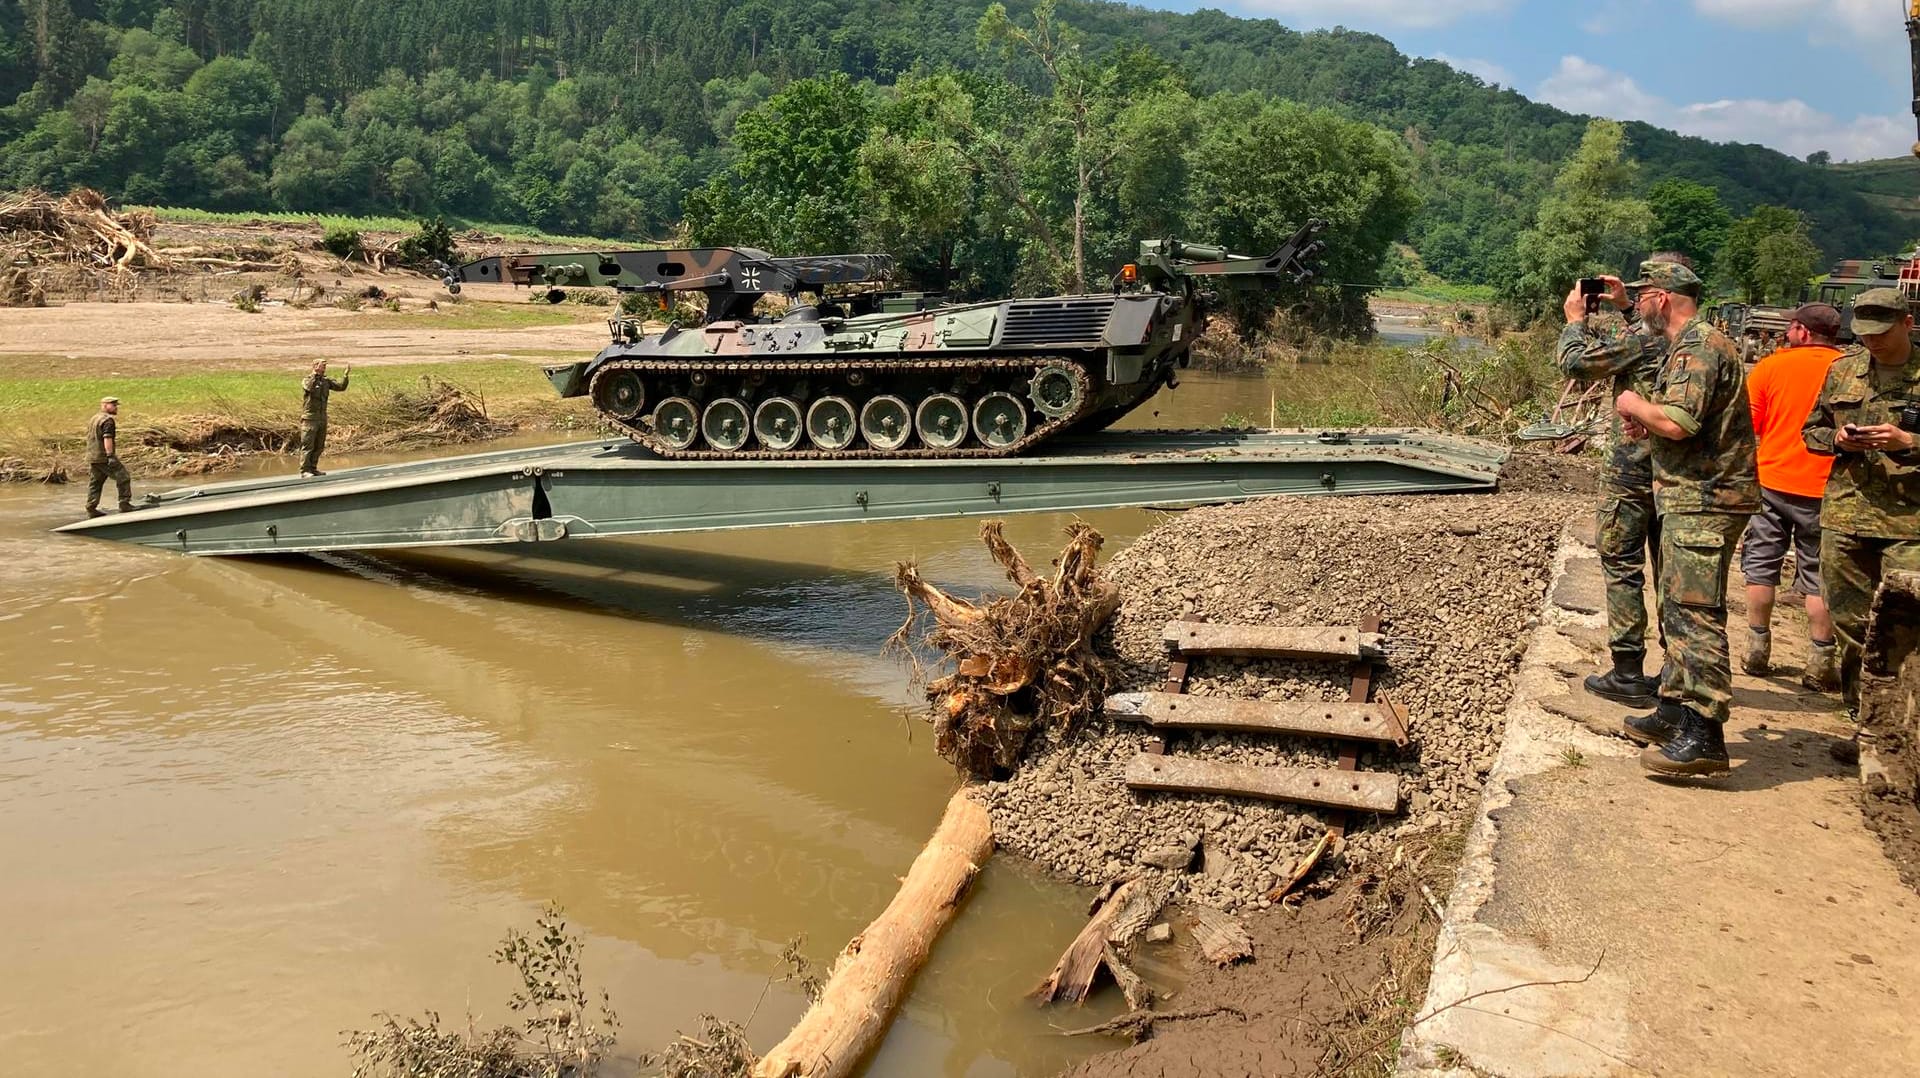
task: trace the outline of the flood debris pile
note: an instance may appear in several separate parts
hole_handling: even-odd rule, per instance
[[[134,270],[165,267],[169,259],[151,246],[156,221],[149,212],[112,212],[100,192],[80,187],[60,197],[32,188],[0,197],[0,306],[45,307],[49,290],[108,285],[123,286]]]
[[[1361,751],[1361,770],[1399,773],[1403,801],[1400,817],[1357,817],[1347,839],[1321,865],[1365,865],[1417,834],[1446,828],[1470,812],[1493,762],[1518,660],[1547,583],[1558,532],[1579,503],[1559,495],[1284,500],[1191,511],[1148,533],[1114,560],[1108,572],[1126,600],[1103,641],[1112,649],[1114,691],[1156,690],[1166,675],[1163,628],[1179,619],[1273,625],[1340,625],[1378,614],[1389,655],[1374,684],[1409,711],[1410,748]],[[985,787],[999,843],[1075,880],[1096,885],[1133,871],[1164,872],[1178,880],[1176,899],[1232,912],[1264,907],[1327,833],[1328,812],[1243,798],[1133,792],[1123,782],[1124,769],[1150,736],[1141,727],[1095,721],[1034,747],[1012,775]],[[1255,700],[1346,700],[1346,671],[1325,663],[1199,659],[1191,668],[1186,690],[1193,695]],[[1228,734],[1181,734],[1176,751],[1183,756],[1245,764],[1331,768],[1338,763],[1334,743]]]
[[[952,672],[925,684],[935,729],[935,746],[941,755],[970,776],[987,777],[1015,768],[1036,733],[1052,744],[1069,735],[1085,718],[1096,713],[1109,685],[1108,667],[1091,646],[1093,637],[1120,605],[1120,590],[1099,575],[1096,562],[1104,539],[1089,525],[1074,523],[1051,579],[1038,576],[1003,536],[1000,522],[990,520],[981,527],[982,540],[1019,592],[978,603],[948,595],[922,577],[910,562],[897,566],[896,582],[908,600],[910,614],[891,642],[913,657],[917,648],[937,650],[952,666]]]
[[[431,377],[422,378],[418,386],[362,395],[337,404],[329,440],[336,453],[375,452],[430,445],[458,444],[483,440],[513,432],[514,424],[491,418],[482,395],[459,385]],[[129,431],[130,451],[122,455],[138,467],[177,476],[208,474],[226,470],[251,454],[288,452],[298,448],[301,437],[300,417],[290,409],[226,407],[217,412],[164,418]]]

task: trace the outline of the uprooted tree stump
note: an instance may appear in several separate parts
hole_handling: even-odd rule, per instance
[[[1004,537],[1000,521],[984,522],[980,537],[1019,592],[972,601],[949,595],[922,578],[914,564],[900,564],[895,579],[908,600],[910,614],[892,641],[912,655],[916,646],[935,649],[954,665],[951,673],[926,683],[938,753],[967,773],[984,778],[1015,767],[1034,733],[1058,739],[1095,711],[1108,690],[1108,669],[1092,648],[1093,636],[1121,605],[1120,589],[1100,576],[1095,563],[1104,538],[1093,528],[1077,521],[1067,529],[1068,540],[1051,579],[1039,577]],[[924,625],[923,612],[931,618],[931,627],[915,640],[915,628]]]

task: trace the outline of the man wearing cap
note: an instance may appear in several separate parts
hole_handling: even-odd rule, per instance
[[[1596,537],[1604,582],[1611,670],[1584,678],[1586,692],[1633,707],[1654,707],[1659,680],[1645,675],[1647,619],[1645,566],[1651,557],[1656,580],[1658,575],[1658,521],[1654,506],[1652,467],[1648,442],[1624,437],[1620,416],[1611,413],[1609,447],[1603,471]],[[1603,334],[1593,328],[1577,281],[1562,307],[1567,321],[1558,345],[1559,368],[1567,377],[1587,382],[1611,379],[1614,396],[1627,389],[1650,393],[1666,349],[1666,340],[1642,325],[1619,277],[1601,276],[1608,289],[1603,299],[1626,316],[1624,330]],[[1648,259],[1691,266],[1689,258],[1678,252],[1659,252]]]
[[[86,503],[87,517],[92,518],[104,515],[98,506],[106,481],[111,477],[117,489],[119,512],[129,512],[135,509],[131,499],[131,482],[129,473],[117,455],[116,419],[119,402],[118,397],[108,396],[101,399],[99,412],[90,421],[87,438],[90,472]]]
[[[1801,431],[1840,349],[1833,343],[1841,327],[1840,311],[1824,303],[1806,303],[1794,311],[1786,331],[1787,346],[1764,357],[1747,375],[1747,388],[1758,446],[1757,462],[1763,507],[1749,522],[1742,547],[1741,566],[1746,583],[1748,632],[1741,667],[1750,676],[1770,674],[1771,642],[1770,621],[1785,555],[1790,544],[1795,554],[1795,588],[1805,596],[1812,648],[1801,681],[1806,687],[1827,692],[1838,687],[1837,655],[1831,619],[1822,596],[1819,577],[1820,511],[1832,458],[1808,453]]]
[[[1833,362],[1803,429],[1804,444],[1811,453],[1833,457],[1820,517],[1822,584],[1839,641],[1842,690],[1848,705],[1857,706],[1861,648],[1871,599],[1885,571],[1892,569],[1920,570],[1920,450],[1916,450],[1916,429],[1920,429],[1920,363],[1914,363],[1913,320],[1906,298],[1894,288],[1863,291],[1853,302],[1852,330],[1858,341]]]
[[[325,445],[328,423],[328,403],[331,392],[346,391],[350,379],[351,365],[347,366],[340,380],[336,382],[327,378],[327,360],[319,359],[313,363],[310,374],[303,382],[303,420],[301,477],[324,475],[318,468],[318,462]]]
[[[1721,774],[1730,768],[1723,733],[1731,698],[1732,678],[1726,627],[1726,589],[1735,547],[1748,517],[1761,507],[1754,433],[1738,351],[1732,341],[1711,326],[1697,308],[1703,284],[1691,270],[1671,262],[1643,262],[1636,303],[1642,324],[1668,341],[1668,353],[1649,395],[1628,388],[1615,401],[1628,436],[1650,439],[1656,509],[1660,517],[1659,612],[1667,656],[1654,713],[1625,719],[1623,733],[1646,744],[1641,765],[1658,774],[1678,776]]]

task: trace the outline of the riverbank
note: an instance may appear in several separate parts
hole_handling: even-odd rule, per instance
[[[1012,776],[988,787],[996,834],[1004,849],[1082,884],[1140,871],[1165,878],[1175,894],[1171,950],[1189,976],[1159,1003],[1151,1039],[1077,1065],[1076,1078],[1155,1074],[1375,1072],[1391,1065],[1399,1033],[1424,993],[1437,927],[1434,896],[1450,891],[1463,835],[1494,762],[1527,630],[1539,614],[1564,521],[1585,510],[1593,469],[1556,458],[1548,467],[1522,454],[1497,495],[1412,498],[1290,499],[1190,511],[1169,519],[1115,556],[1108,573],[1126,598],[1101,646],[1120,668],[1119,691],[1156,689],[1167,673],[1160,628],[1173,618],[1272,625],[1352,624],[1378,614],[1390,655],[1375,684],[1409,710],[1410,747],[1359,754],[1360,770],[1395,775],[1403,804],[1398,814],[1357,817],[1347,837],[1287,902],[1268,895],[1309,852],[1331,818],[1325,811],[1245,798],[1133,793],[1121,773],[1149,736],[1141,726],[1097,723],[1034,755]],[[1189,672],[1189,693],[1243,699],[1346,699],[1346,671],[1283,661],[1201,660]],[[1331,743],[1220,735],[1186,735],[1169,753],[1235,763],[1333,766]],[[1231,911],[1254,940],[1254,961],[1216,970],[1194,950],[1190,912],[1196,905]],[[1156,868],[1161,847],[1190,841],[1197,854],[1181,869]]]

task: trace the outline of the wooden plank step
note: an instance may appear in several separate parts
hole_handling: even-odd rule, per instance
[[[1158,730],[1206,730],[1242,733],[1275,733],[1365,741],[1404,747],[1407,743],[1404,720],[1391,701],[1364,703],[1313,701],[1249,701],[1154,692],[1114,694],[1106,699],[1105,711],[1110,717],[1147,722]]]
[[[1140,753],[1127,764],[1125,780],[1130,789],[1238,796],[1381,813],[1396,813],[1398,804],[1398,776],[1371,772],[1344,772],[1325,769],[1243,765]]]
[[[1383,657],[1382,636],[1349,626],[1264,626],[1175,621],[1167,624],[1163,631],[1163,645],[1176,656],[1217,655],[1257,658],[1296,658],[1358,661]]]

